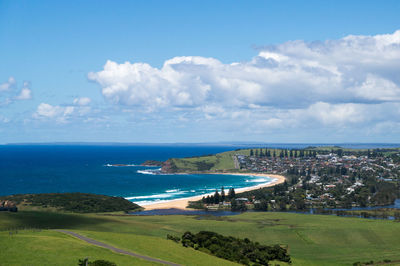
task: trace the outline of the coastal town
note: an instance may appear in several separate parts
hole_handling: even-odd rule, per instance
[[[257,149],[251,149],[247,156],[240,151],[233,155],[235,167],[243,172],[278,174],[283,175],[287,178],[284,183],[273,188],[267,188],[239,194],[235,197],[227,197],[230,201],[215,202],[214,197],[220,197],[217,193],[210,199],[204,198],[202,202],[207,209],[228,208],[243,210],[247,209],[270,210],[301,210],[313,208],[343,208],[390,205],[399,197],[400,154],[398,150],[385,150],[381,149],[356,151],[356,150],[345,151],[340,148],[327,149],[281,150]]]

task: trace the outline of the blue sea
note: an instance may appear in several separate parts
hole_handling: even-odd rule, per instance
[[[247,187],[271,181],[271,179],[252,176],[218,175],[209,175],[203,174],[191,175],[155,174],[159,168],[140,166],[145,160],[158,160],[163,161],[173,157],[185,157],[212,154],[240,148],[261,146],[240,144],[234,145],[223,144],[217,145],[110,145],[49,145],[0,145],[0,195],[5,195],[25,193],[83,192],[117,196],[121,196],[142,205],[215,192],[223,186],[227,189]],[[303,148],[310,145],[304,144],[269,144],[261,147],[298,148]],[[129,166],[114,167],[113,164],[124,164]],[[367,147],[381,147],[375,144]]]

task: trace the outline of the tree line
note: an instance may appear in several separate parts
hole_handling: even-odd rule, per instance
[[[267,148],[263,149],[264,148],[261,148],[257,149],[250,149],[249,155],[253,157],[260,157],[275,158],[279,157],[280,158],[295,158],[312,157],[316,157],[318,153],[314,150],[309,150],[299,149],[301,150],[293,149],[282,149],[284,150],[278,149],[280,150],[272,149],[272,150]]]

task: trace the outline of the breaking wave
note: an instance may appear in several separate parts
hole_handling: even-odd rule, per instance
[[[135,172],[142,174],[146,174],[153,175],[160,174],[161,168],[157,168],[159,169],[152,169],[138,170]]]
[[[264,183],[272,181],[270,179],[262,178],[257,178],[255,179],[248,179],[244,181],[247,183]]]
[[[131,164],[110,164],[108,163],[103,166],[108,167],[136,167],[141,165]]]

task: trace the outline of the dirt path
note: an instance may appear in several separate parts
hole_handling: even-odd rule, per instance
[[[71,231],[63,230],[54,230],[56,231],[67,234],[73,236],[90,244],[102,247],[110,250],[115,252],[135,257],[149,261],[167,265],[177,266],[181,265],[170,262],[142,255],[131,252],[117,248],[109,245],[90,238],[83,236]]]

